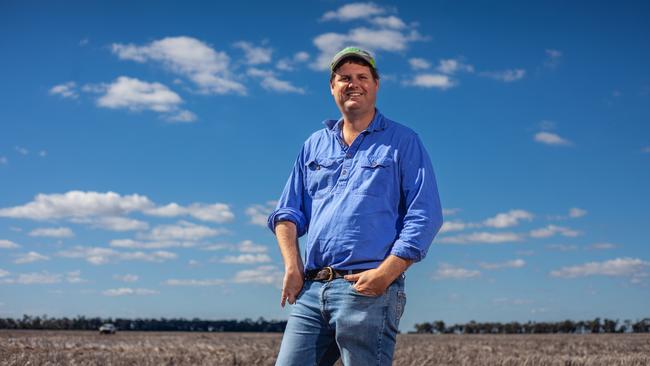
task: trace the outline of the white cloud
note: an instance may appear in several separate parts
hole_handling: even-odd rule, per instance
[[[294,54],[292,58],[284,58],[279,60],[276,64],[276,68],[285,71],[293,71],[297,64],[306,62],[311,58],[308,52],[301,51]]]
[[[66,281],[70,283],[82,283],[89,282],[81,277],[81,273],[80,269],[75,271],[67,272],[66,275]]]
[[[201,264],[202,263],[196,260],[192,259],[188,261],[188,266],[193,267],[199,267]]]
[[[328,70],[332,57],[346,45],[354,45],[372,51],[400,52],[406,50],[410,42],[425,40],[416,30],[412,30],[408,33],[390,29],[371,29],[363,27],[351,29],[347,34],[334,33],[332,32],[322,34],[314,38],[313,42],[320,52],[315,61],[311,66],[317,70]]]
[[[544,66],[550,68],[554,68],[558,66],[561,61],[562,55],[563,55],[561,51],[554,49],[547,49],[545,50],[546,58],[544,62]]]
[[[175,203],[171,203],[167,205],[151,208],[144,210],[143,212],[148,215],[164,217],[190,216],[199,220],[220,223],[228,222],[234,220],[234,214],[230,209],[229,205],[221,203],[210,204],[194,203],[188,206],[182,206]]]
[[[250,223],[256,225],[263,227],[267,227],[267,220],[269,216],[273,211],[277,205],[277,201],[268,201],[264,204],[255,204],[248,207],[245,212],[250,218]]]
[[[299,62],[304,62],[308,61],[310,57],[309,53],[302,51],[298,51],[300,52],[295,53],[293,57],[294,61]]]
[[[273,49],[266,47],[258,47],[249,42],[241,41],[235,43],[234,46],[244,51],[245,55],[245,63],[252,65],[262,64],[266,63],[270,63],[272,59],[272,55]]]
[[[360,3],[352,3],[344,5],[335,11],[327,11],[321,18],[322,21],[338,20],[339,21],[345,22],[357,19],[369,18],[378,15],[384,14],[387,10],[371,2]]]
[[[516,260],[512,260],[498,263],[489,263],[483,262],[479,264],[480,267],[487,270],[491,270],[509,268],[521,268],[525,266],[526,262],[522,259],[514,259]]]
[[[463,63],[461,59],[441,59],[438,66],[437,66],[436,70],[444,74],[451,75],[455,74],[457,72],[461,71],[470,73],[474,72],[474,66]]]
[[[209,251],[232,250],[236,250],[236,246],[232,244],[226,243],[218,243],[216,244],[212,244],[204,246],[199,249]]]
[[[385,17],[376,17],[371,19],[370,22],[380,27],[387,28],[398,29],[402,29],[406,27],[406,25],[403,20],[393,15]]]
[[[250,240],[243,240],[237,247],[237,248],[240,252],[249,253],[264,253],[268,251],[268,249],[265,245],[256,244]]]
[[[287,81],[281,80],[276,77],[272,71],[266,70],[262,70],[255,68],[251,68],[247,70],[247,74],[251,76],[261,78],[260,84],[263,88],[267,90],[274,91],[282,93],[291,93],[304,94],[305,92],[304,88],[297,87]]]
[[[56,228],[38,228],[31,231],[28,235],[35,237],[46,237],[63,238],[67,238],[74,237],[74,234],[70,228],[64,227],[60,227]]]
[[[60,283],[64,281],[75,284],[87,282],[87,280],[81,278],[81,271],[72,271],[65,274],[52,273],[45,271],[19,274],[15,277],[9,277],[9,273],[10,272],[4,271],[4,276],[2,270],[0,270],[0,277],[8,277],[10,278],[1,278],[0,283],[9,284],[23,284],[27,285],[38,284],[53,284]]]
[[[5,270],[1,269],[0,269],[0,277],[5,277],[9,275],[11,273]]]
[[[193,122],[197,120],[197,116],[194,113],[187,110],[181,110],[176,113],[165,118],[169,121],[172,122],[188,123]]]
[[[570,208],[569,213],[569,217],[573,218],[577,218],[585,216],[587,213],[587,211],[583,209],[573,207],[575,208]]]
[[[38,273],[37,272],[31,273],[27,273],[19,274],[17,278],[14,281],[14,283],[25,284],[52,284],[61,282],[63,276],[60,274],[50,273],[45,271]]]
[[[105,94],[101,96],[97,99],[97,105],[101,107],[113,109],[127,109],[133,111],[149,110],[163,114],[166,119],[171,122],[191,122],[196,120],[196,116],[191,112],[178,108],[184,102],[180,96],[163,84],[155,82],[151,83],[134,78],[124,76],[120,76],[112,83],[105,86]]]
[[[9,240],[2,239],[1,241],[0,239],[0,249],[13,249],[18,248],[21,246]]]
[[[410,60],[409,58],[409,63],[412,69],[415,70],[422,70],[427,69],[431,66],[430,63],[426,60],[422,58],[411,58]]]
[[[173,240],[165,241],[138,241],[131,239],[115,239],[110,241],[110,246],[118,248],[139,249],[159,249],[176,247],[187,248],[196,246],[196,242],[190,241],[177,241]]]
[[[200,225],[185,221],[180,221],[174,225],[160,225],[155,227],[148,233],[139,234],[140,238],[158,241],[174,241],[183,240],[194,241],[209,237],[216,236],[228,232],[224,229],[216,229]]]
[[[409,85],[427,88],[437,88],[443,90],[451,88],[457,85],[457,82],[452,79],[447,75],[439,74],[419,74],[414,76],[413,80],[406,82],[407,85]]]
[[[120,232],[128,231],[132,231],[147,230],[149,227],[148,223],[139,220],[123,217],[113,216],[115,217],[102,217],[95,219],[89,221],[93,227],[98,227],[106,230]]]
[[[132,110],[150,110],[158,112],[171,112],[176,110],[179,104],[183,102],[180,96],[162,84],[154,82],[150,83],[133,78],[124,76],[120,76],[112,83],[106,86],[106,93],[97,100],[97,104],[102,107],[117,109],[118,108],[124,108]]]
[[[505,213],[500,213],[493,217],[485,220],[484,223],[485,226],[496,228],[503,228],[515,226],[519,224],[519,221],[524,220],[531,221],[535,217],[531,213],[524,210],[517,209],[511,210]]]
[[[67,258],[81,258],[94,265],[100,265],[114,262],[132,260],[151,262],[162,262],[173,259],[177,257],[175,253],[164,251],[144,252],[140,251],[132,252],[121,252],[111,248],[95,247],[88,247],[76,246],[74,248],[58,252],[56,255]]]
[[[186,77],[194,82],[203,93],[218,94],[227,94],[231,93],[246,94],[246,87],[233,79],[230,69],[230,57],[224,52],[218,52],[204,42],[194,38],[180,36],[182,37],[169,37],[152,42],[144,46],[138,46],[131,44],[112,44],[113,53],[117,54],[120,59],[131,60],[138,62],[154,61],[162,63],[169,70],[179,75]]]
[[[441,263],[437,269],[433,277],[433,278],[437,280],[446,279],[462,279],[475,278],[481,275],[480,271],[475,270],[471,270],[459,267],[444,263]]]
[[[608,250],[617,248],[617,245],[615,244],[603,242],[604,243],[595,243],[589,246],[589,249],[598,250]]]
[[[460,208],[443,208],[443,216],[449,216],[458,214],[461,210]]]
[[[41,157],[45,157],[47,156],[47,152],[46,150],[43,150],[39,151],[38,155]]]
[[[273,77],[267,77],[262,80],[260,85],[265,89],[285,93],[291,93],[304,94],[305,92],[304,88],[297,87],[292,84],[288,81],[278,79],[272,76]]]
[[[243,270],[236,273],[232,281],[236,283],[251,283],[271,285],[281,288],[283,276],[283,272],[271,265],[265,265],[253,269]]]
[[[0,156],[0,165],[4,165],[8,164],[8,159],[4,156]]]
[[[119,281],[126,282],[134,282],[138,281],[139,277],[139,276],[132,274],[126,274],[122,275],[113,275],[113,278]]]
[[[19,154],[23,155],[27,155],[29,154],[29,150],[26,148],[20,146],[16,146],[15,149]]]
[[[443,233],[457,231],[461,231],[470,226],[466,223],[461,221],[444,221],[442,226],[440,229],[439,233]]]
[[[137,295],[141,296],[154,295],[159,294],[159,291],[150,289],[140,288],[118,288],[114,289],[109,289],[102,292],[103,295],[108,296],[114,297],[118,296]]]
[[[511,70],[497,71],[488,71],[479,73],[479,75],[485,77],[500,81],[507,82],[513,82],[521,79],[525,76],[526,72],[524,69],[509,69]]]
[[[247,264],[262,263],[266,263],[271,262],[271,258],[266,254],[241,254],[234,256],[227,256],[219,260],[220,263],[233,264]]]
[[[33,201],[24,205],[0,209],[0,217],[23,218],[35,220],[44,220],[105,215],[110,216],[123,215],[133,211],[139,211],[153,207],[152,202],[145,196],[135,194],[123,196],[113,192],[102,193],[98,192],[69,191],[63,194],[38,194]]]
[[[535,134],[534,139],[537,143],[538,142],[550,145],[562,145],[567,146],[573,144],[569,140],[565,139],[554,133],[543,131]]]
[[[264,245],[257,244],[250,240],[244,240],[238,244],[222,243],[212,244],[204,246],[199,249],[209,251],[219,251],[223,250],[238,251],[242,253],[264,253],[268,252],[268,247]]]
[[[71,81],[63,84],[56,85],[49,90],[49,94],[54,95],[58,95],[64,98],[71,99],[75,99],[79,96],[76,90],[77,87],[75,82]]]
[[[530,236],[534,238],[545,238],[554,236],[557,234],[567,237],[576,237],[582,234],[578,231],[570,229],[570,228],[553,225],[548,225],[546,227],[530,231]]]
[[[646,153],[650,153],[650,146],[645,146],[647,147],[643,147],[641,150],[641,152]]]
[[[222,279],[201,279],[203,280],[195,279],[167,279],[163,284],[170,286],[182,286],[199,287],[214,286],[218,286],[222,285],[226,283],[226,281]]]
[[[618,258],[601,262],[591,262],[581,265],[564,267],[558,270],[552,271],[549,274],[554,277],[569,278],[581,277],[598,275],[611,276],[640,277],[645,276],[647,268],[650,267],[650,263],[637,258]]]
[[[19,256],[15,261],[14,259],[14,263],[19,264],[23,264],[30,263],[38,261],[49,260],[49,257],[40,254],[34,251],[29,252]]]
[[[522,240],[522,236],[520,234],[509,232],[500,232],[496,233],[486,232],[474,232],[476,233],[458,235],[456,236],[444,237],[437,239],[438,242],[452,244],[465,244],[476,243],[495,244],[500,243],[513,242]]]

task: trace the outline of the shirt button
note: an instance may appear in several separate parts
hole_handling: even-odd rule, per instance
[[[351,158],[351,154],[346,154],[346,158]]]
[[[347,170],[342,170],[342,175],[346,175],[347,174]]]

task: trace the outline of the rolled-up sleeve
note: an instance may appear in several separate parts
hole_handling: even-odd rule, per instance
[[[303,193],[304,191],[304,147],[297,159],[279,200],[275,210],[269,216],[267,222],[269,229],[275,233],[275,226],[278,221],[291,221],[296,225],[298,237],[302,236],[307,232],[308,224],[304,211]]]
[[[402,199],[402,204],[405,209],[402,228],[391,250],[391,254],[416,262],[424,258],[435,236],[438,232],[443,223],[442,210],[435,175],[430,159],[422,143],[417,135],[413,135],[409,140],[404,149],[400,149],[400,167]]]

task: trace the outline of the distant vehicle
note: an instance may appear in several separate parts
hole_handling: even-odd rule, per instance
[[[114,324],[109,323],[107,323],[100,326],[99,331],[100,334],[115,334],[117,329]]]

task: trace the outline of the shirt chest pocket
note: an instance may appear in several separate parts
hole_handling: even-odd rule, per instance
[[[341,163],[337,158],[314,158],[307,161],[305,165],[305,186],[310,196],[314,198],[322,197],[331,191],[336,183],[337,173],[339,167]]]
[[[370,156],[362,159],[359,165],[359,175],[354,186],[357,194],[378,196],[386,194],[395,187],[395,177],[394,173],[395,165],[391,156]]]

